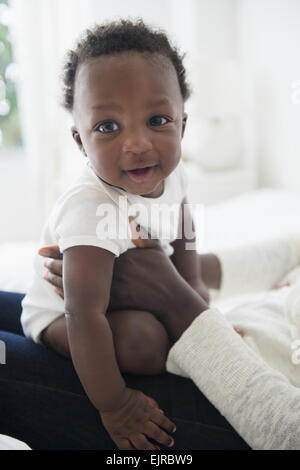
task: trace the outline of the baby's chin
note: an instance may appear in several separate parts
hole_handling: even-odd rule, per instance
[[[104,183],[114,188],[119,189],[123,191],[131,194],[149,198],[155,198],[159,197],[163,194],[164,190],[164,178],[159,177],[157,173],[158,168],[156,166],[148,170],[150,171],[138,171],[128,172],[122,171],[121,177],[117,180],[117,178],[107,178],[103,175],[96,173],[99,179]]]
[[[145,197],[155,198],[161,196],[164,190],[164,179],[157,175],[157,170],[155,166],[148,172],[128,172],[124,173],[123,177],[120,183],[120,187],[128,193]]]
[[[133,188],[131,191],[130,189],[126,192],[132,193],[130,194],[138,195],[142,197],[151,198],[157,198],[161,196],[163,194],[164,190],[164,180],[163,180],[158,183],[147,188]]]
[[[144,197],[159,197],[159,195],[156,195],[155,186],[152,188],[147,190],[146,188],[134,188],[128,185],[119,186],[119,185],[109,182],[103,178],[98,175],[97,175],[100,180],[104,183],[112,187],[117,189],[121,189],[123,191],[134,195],[138,195]]]

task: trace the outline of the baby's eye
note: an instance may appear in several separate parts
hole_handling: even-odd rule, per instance
[[[169,120],[163,116],[159,116],[159,115],[151,117],[149,121],[151,126],[160,126],[165,124],[170,121]]]
[[[102,133],[110,133],[118,130],[119,128],[116,122],[112,121],[107,121],[102,123],[96,128]]]

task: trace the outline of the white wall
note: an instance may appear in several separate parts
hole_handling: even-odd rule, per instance
[[[0,202],[0,242],[21,241],[30,241],[37,237],[40,231],[35,214],[35,208],[34,193],[31,192],[30,175],[28,169],[27,160],[24,154],[14,155],[8,153],[5,155],[0,155],[0,189],[1,193]]]
[[[292,83],[296,80],[300,80],[300,0],[157,0],[147,1],[133,0],[108,2],[104,0],[51,0],[51,7],[59,5],[61,22],[59,27],[61,36],[63,31],[66,47],[70,47],[79,31],[93,23],[116,17],[141,16],[149,23],[166,29],[181,51],[187,51],[187,63],[192,62],[195,56],[199,60],[225,60],[238,57],[246,68],[256,77],[256,120],[259,182],[261,186],[270,186],[299,191],[300,159],[300,92],[297,96],[298,104],[292,100]],[[7,241],[34,240],[39,238],[41,217],[36,214],[41,203],[32,191],[32,180],[34,172],[28,163],[30,158],[15,158],[8,155],[6,159],[0,156],[0,242]],[[67,173],[74,162],[75,147],[70,140],[67,156],[62,165]],[[66,119],[65,139],[71,139],[69,131],[70,122]],[[71,19],[66,22],[66,16],[72,12]],[[48,0],[34,0],[39,4],[46,1],[50,4]],[[34,36],[33,41],[40,40]]]
[[[224,59],[233,58],[235,54],[235,0],[157,0],[147,1],[133,0],[108,2],[104,0],[40,0],[32,0],[26,4],[28,16],[36,1],[38,7],[43,1],[52,14],[50,19],[53,23],[54,8],[59,8],[58,32],[53,31],[53,41],[58,42],[58,38],[63,38],[59,43],[59,53],[63,42],[66,47],[71,47],[81,30],[95,23],[122,16],[127,17],[134,17],[141,16],[146,22],[165,29],[169,32],[171,38],[182,52],[187,51],[190,58],[196,56],[202,60],[213,59]],[[37,188],[45,192],[44,184],[34,175],[38,171],[30,165],[34,159],[29,156],[23,159],[3,158],[0,164],[0,215],[1,221],[0,242],[7,241],[38,240],[41,228],[41,223],[47,214],[39,214],[42,201],[48,195],[40,194],[40,200]],[[65,154],[65,162],[59,162],[67,179],[68,173],[74,164],[75,145],[71,142],[69,130],[70,122],[66,118],[66,127],[63,131],[64,135],[69,139]],[[47,172],[51,162],[43,156],[40,165],[42,171]],[[48,61],[53,59],[52,54],[45,54],[42,61],[49,67]],[[30,38],[34,42],[42,39],[42,34]],[[38,131],[38,126],[34,126],[31,135]],[[46,139],[44,144],[52,144],[52,140]],[[31,70],[31,77],[38,75]],[[53,68],[48,72],[51,75]],[[58,114],[57,119],[61,119]]]
[[[256,75],[256,118],[258,161],[258,177],[260,186],[270,186],[300,192],[300,98],[297,104],[293,102],[293,95],[292,84],[296,79],[300,80],[300,0],[237,0],[238,55],[245,65]]]

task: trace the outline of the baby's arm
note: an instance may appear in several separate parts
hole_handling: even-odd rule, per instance
[[[79,246],[67,249],[64,253],[63,262],[64,281],[65,311],[70,349],[73,362],[81,381],[90,399],[98,410],[112,409],[122,399],[125,388],[125,383],[119,371],[115,355],[111,331],[107,322],[105,315],[109,300],[110,288],[113,270],[114,254],[106,250],[88,246]]]
[[[114,255],[103,249],[90,246],[78,246],[65,250],[63,260],[65,307],[67,328],[71,355],[76,371],[89,398],[93,404],[100,412],[103,423],[111,437],[120,449],[153,449],[157,448],[148,442],[147,437],[155,438],[162,443],[169,442],[170,438],[161,428],[171,431],[174,426],[166,417],[150,404],[149,398],[141,392],[127,388],[121,374],[117,363],[113,340],[112,332],[105,315],[109,302],[114,260]]]

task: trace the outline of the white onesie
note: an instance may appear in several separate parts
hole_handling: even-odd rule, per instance
[[[137,215],[135,221],[154,238],[160,240],[163,248],[168,256],[172,255],[173,247],[169,244],[177,238],[181,202],[186,195],[187,181],[184,165],[181,160],[174,171],[164,181],[164,192],[159,198],[148,198],[128,193],[121,189],[116,188],[100,180],[88,163],[80,176],[57,201],[43,230],[39,246],[58,245],[61,252],[73,246],[84,245],[97,246],[112,252],[117,257],[129,249],[136,248],[131,239],[128,221],[128,215]],[[39,343],[41,332],[58,317],[64,314],[64,302],[56,293],[53,286],[42,278],[46,271],[43,257],[36,255],[34,266],[34,276],[30,287],[22,303],[21,323],[26,336]],[[166,218],[166,213],[171,216]]]

